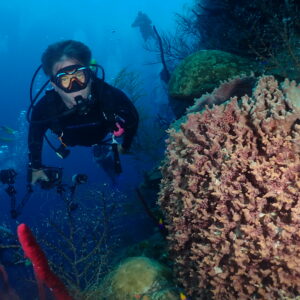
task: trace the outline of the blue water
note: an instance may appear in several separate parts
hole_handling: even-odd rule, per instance
[[[147,110],[147,118],[141,119],[142,127],[152,126],[158,112],[163,108],[167,101],[166,94],[158,74],[162,68],[159,58],[155,53],[146,51],[143,46],[144,42],[138,28],[130,27],[139,11],[146,13],[159,31],[175,30],[175,14],[183,11],[188,1],[181,0],[173,1],[144,0],[134,1],[111,0],[65,1],[54,0],[38,1],[33,0],[21,1],[1,1],[0,6],[1,15],[0,22],[0,43],[1,120],[1,124],[17,130],[16,141],[7,144],[10,153],[0,156],[0,169],[13,168],[18,172],[15,186],[17,191],[17,201],[20,201],[26,190],[27,158],[27,124],[24,117],[29,105],[29,88],[32,76],[39,65],[41,54],[49,44],[66,39],[77,39],[89,46],[96,61],[104,67],[107,82],[112,83],[120,70],[125,67],[139,76],[144,95],[137,105],[138,110]],[[86,173],[89,179],[87,184],[78,187],[78,196],[85,205],[92,208],[93,202],[88,199],[87,193],[92,190],[100,189],[103,184],[117,194],[112,201],[120,201],[121,209],[115,213],[112,223],[115,225],[120,247],[125,247],[150,236],[156,229],[137,197],[134,189],[142,183],[144,173],[148,171],[157,163],[163,152],[163,143],[154,146],[155,137],[147,137],[151,151],[157,156],[150,156],[147,151],[140,151],[137,156],[121,156],[123,172],[113,185],[108,176],[94,162],[89,148],[81,147],[72,148],[70,157],[61,161],[45,143],[43,154],[43,162],[50,166],[62,167],[64,171],[64,182],[70,183],[72,175],[76,173]],[[17,224],[24,222],[41,235],[48,229],[45,220],[54,213],[63,211],[65,207],[61,199],[54,190],[44,191],[36,186],[33,195],[25,206],[17,220],[11,219],[9,213],[11,204],[2,184],[0,195],[0,226],[5,226],[14,236]],[[36,284],[26,282],[24,278],[33,278],[32,267],[27,267],[23,264],[17,265],[9,262],[14,261],[8,252],[0,250],[0,264],[4,264],[9,273],[11,285],[26,299],[34,299],[36,292]],[[46,77],[40,72],[33,90],[37,92]],[[11,242],[0,235],[2,244]],[[55,138],[49,134],[50,139],[56,144]],[[147,138],[140,134],[139,139]],[[61,220],[62,227],[65,222]],[[76,218],[80,217],[77,213]]]

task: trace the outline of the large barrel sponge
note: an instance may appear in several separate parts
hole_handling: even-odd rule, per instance
[[[298,93],[294,91],[296,84],[289,85],[282,90],[273,76],[267,76],[259,79],[251,97],[245,96],[239,101],[235,98],[223,104],[204,111],[187,114],[186,122],[181,124],[179,129],[170,130],[165,162],[162,168],[162,180],[159,201],[166,218],[170,251],[174,255],[175,273],[188,294],[194,299],[281,299],[282,295],[293,297],[300,295],[300,109],[296,106]]]

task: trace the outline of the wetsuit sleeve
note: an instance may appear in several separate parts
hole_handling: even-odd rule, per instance
[[[30,123],[29,130],[28,138],[29,160],[29,166],[35,169],[42,168],[42,152],[44,135],[48,128],[49,128],[49,124],[44,122],[34,124],[35,121],[40,121],[46,119],[45,112],[47,111],[47,107],[42,103],[38,103],[33,109],[31,117],[31,121],[34,123]]]
[[[124,121],[123,128],[124,126],[124,136],[122,146],[126,152],[130,147],[132,143],[134,137],[137,131],[139,120],[139,116],[137,111],[135,107],[128,97],[122,91],[118,90],[118,94],[115,100],[116,100],[116,114],[121,117]]]

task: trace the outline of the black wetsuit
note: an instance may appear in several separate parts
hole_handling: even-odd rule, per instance
[[[58,93],[53,90],[47,91],[43,98],[39,101],[33,109],[31,119],[33,123],[30,124],[28,140],[29,154],[29,166],[36,169],[42,168],[42,149],[44,134],[49,129],[62,138],[62,142],[68,146],[73,146],[77,145],[86,146],[90,146],[101,143],[107,134],[116,129],[115,125],[117,120],[124,129],[123,140],[122,145],[125,151],[129,149],[138,126],[138,114],[135,107],[125,94],[120,90],[96,78],[92,83],[91,94],[91,98],[87,114],[81,114],[77,111],[73,111],[69,114],[62,115],[69,110],[64,103]],[[33,122],[42,120],[46,120],[46,122],[35,123]]]

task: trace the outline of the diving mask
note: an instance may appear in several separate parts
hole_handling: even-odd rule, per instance
[[[82,90],[86,88],[91,78],[91,74],[92,72],[90,68],[85,66],[79,65],[71,65],[61,69],[57,72],[55,76],[52,76],[51,81],[53,82],[60,88],[65,92],[68,93],[76,92]]]

